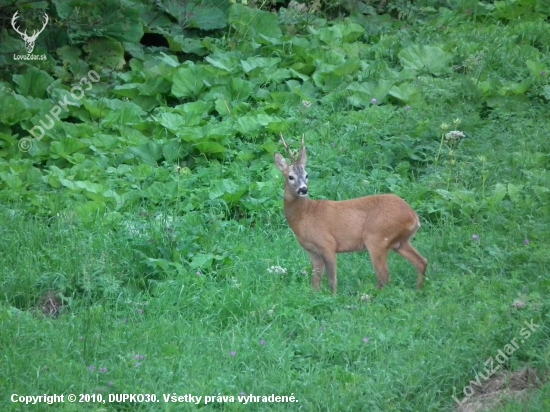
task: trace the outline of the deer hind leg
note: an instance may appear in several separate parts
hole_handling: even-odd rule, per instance
[[[323,257],[313,252],[308,251],[312,265],[313,269],[312,283],[312,287],[316,290],[320,290],[320,285],[324,274],[325,268],[325,263]]]
[[[407,240],[401,244],[395,251],[408,260],[417,268],[418,274],[417,289],[421,288],[422,284],[424,283],[425,277],[425,273],[427,268],[428,262]]]
[[[387,260],[389,252],[387,245],[370,245],[370,247],[367,247],[370,257],[376,273],[377,281],[377,285],[378,289],[381,289],[389,283],[391,279]]]

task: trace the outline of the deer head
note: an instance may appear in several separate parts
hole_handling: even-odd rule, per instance
[[[300,153],[297,160],[294,158],[281,133],[280,137],[284,147],[288,154],[291,163],[289,166],[281,154],[277,153],[275,155],[275,162],[277,166],[281,171],[286,179],[285,186],[289,190],[288,195],[295,197],[297,196],[304,197],[308,195],[308,175],[305,169],[305,167],[307,160],[307,155],[305,146],[304,135],[302,137],[302,144]]]
[[[18,17],[18,11],[16,11],[12,18],[11,22],[12,26],[17,33],[22,36],[25,43],[25,47],[29,55],[34,50],[35,42],[39,34],[43,31],[49,20],[46,12],[44,15],[44,23],[41,29],[37,31],[35,30],[31,36],[28,36],[26,29],[23,34],[16,25],[16,21]]]

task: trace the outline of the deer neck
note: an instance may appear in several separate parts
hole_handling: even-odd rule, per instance
[[[284,202],[284,212],[286,220],[292,225],[292,222],[300,221],[302,216],[306,212],[310,204],[315,201],[310,199],[306,196],[302,197],[291,194],[285,191]]]

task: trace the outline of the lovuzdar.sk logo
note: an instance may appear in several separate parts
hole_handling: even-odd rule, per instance
[[[25,43],[25,48],[29,56],[33,51],[35,44],[36,40],[45,28],[49,20],[48,15],[44,12],[43,25],[40,30],[34,30],[32,35],[27,35],[27,30],[21,32],[19,28],[16,24],[16,20],[21,16],[18,15],[19,11],[16,11],[11,20],[12,27],[22,38]],[[37,56],[31,59],[34,60],[43,60],[47,57],[44,55],[42,56]],[[25,58],[26,56],[19,56],[19,59],[23,59],[28,60],[32,58]],[[16,55],[13,57],[17,59]]]

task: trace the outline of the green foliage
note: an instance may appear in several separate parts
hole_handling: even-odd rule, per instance
[[[257,41],[263,40],[270,42],[280,38],[282,34],[281,30],[279,26],[277,16],[269,12],[258,9],[250,8],[240,4],[236,4],[230,8],[229,18],[229,22],[236,31],[239,36],[243,38],[253,38]]]
[[[196,0],[183,2],[178,0],[167,0],[156,2],[157,7],[176,19],[181,27],[205,30],[224,29],[227,25],[227,14],[226,16],[227,2],[220,0],[206,0],[208,1]]]
[[[444,52],[444,51],[437,47],[421,45],[412,45],[401,50],[398,55],[405,69],[410,69],[417,72],[427,71],[428,72],[435,75],[439,75],[443,73],[444,69],[448,66],[451,56]]]
[[[107,0],[97,4],[83,2],[79,0],[70,0],[66,1],[58,0],[54,0],[55,10],[62,23],[61,27],[69,37],[71,41],[79,43],[91,37],[106,37],[118,39],[119,41],[138,42],[143,35],[143,26],[139,16],[139,13],[133,2],[124,0]]]

